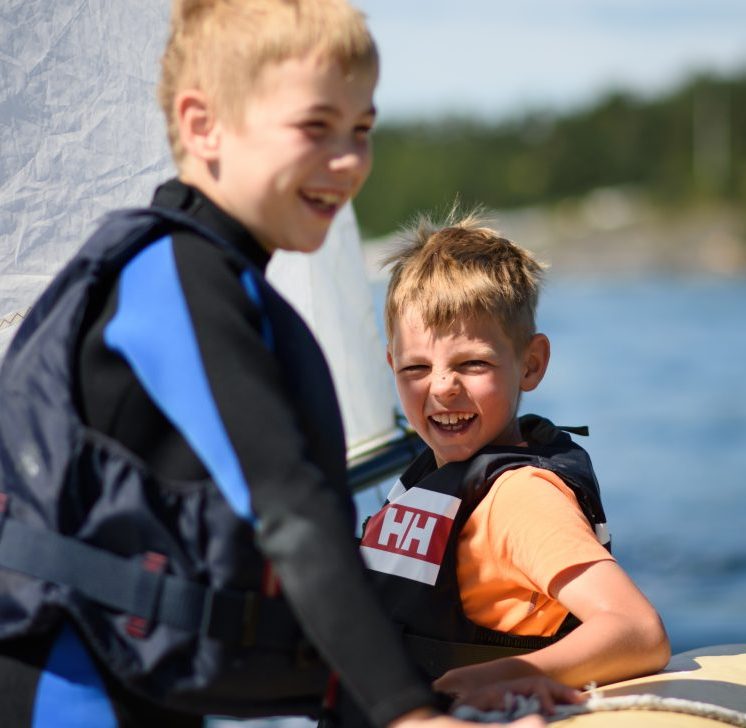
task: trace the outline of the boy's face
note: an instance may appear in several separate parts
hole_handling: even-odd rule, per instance
[[[518,356],[499,322],[486,315],[462,321],[448,330],[438,331],[426,329],[419,314],[408,312],[395,322],[388,358],[395,375],[397,388],[404,413],[410,423],[433,451],[439,467],[448,462],[466,460],[487,444],[516,445],[522,442],[517,420],[517,409],[521,392],[535,387],[543,375],[548,359],[548,341],[538,333],[522,354]]]
[[[375,69],[357,68],[346,76],[338,62],[324,62],[314,55],[267,65],[262,71],[245,105],[242,128],[237,129],[219,122],[219,157],[213,168],[216,185],[213,194],[215,201],[245,225],[269,252],[279,249],[310,252],[321,246],[334,216],[344,203],[357,193],[369,173],[371,164],[370,135],[375,115],[372,98],[377,79]]]

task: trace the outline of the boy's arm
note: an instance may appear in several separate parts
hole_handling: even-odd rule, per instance
[[[551,594],[582,621],[580,626],[557,643],[527,655],[449,671],[435,683],[436,689],[468,699],[468,694],[477,687],[508,678],[544,673],[561,682],[580,688],[592,681],[602,684],[654,672],[664,667],[670,656],[669,643],[661,621],[655,610],[622,569],[613,561],[603,561],[572,568],[557,576],[551,587]]]
[[[670,645],[661,619],[650,603],[620,566],[616,562],[604,561],[584,566],[578,566],[558,575],[550,586],[551,594],[581,620],[582,624],[563,639],[546,649],[532,664],[541,669],[545,666],[558,679],[573,685],[581,686],[592,680],[602,684],[654,672],[664,667],[670,657]]]
[[[507,561],[511,573],[521,573],[528,588],[536,588],[555,599],[581,620],[582,624],[565,638],[550,646],[527,655],[451,671],[436,682],[436,689],[459,693],[473,684],[543,672],[561,682],[580,687],[591,681],[603,683],[656,671],[665,665],[669,656],[668,641],[660,619],[652,606],[627,575],[598,544],[571,491],[553,474],[527,468],[522,476],[519,470],[489,493],[495,499],[489,505],[489,532],[493,564]]]
[[[257,315],[239,280],[211,246],[182,239],[175,244],[177,266],[200,354],[200,361],[221,421],[247,481],[255,523],[257,545],[272,564],[283,590],[304,631],[329,665],[338,673],[373,725],[382,727],[413,709],[434,704],[435,696],[408,659],[367,578],[354,539],[348,499],[343,500],[319,468],[308,458],[308,436],[302,429],[277,362],[252,324]],[[311,425],[322,437],[326,431],[322,402]],[[299,350],[299,371],[303,370],[303,350]],[[284,332],[274,331],[275,339]]]

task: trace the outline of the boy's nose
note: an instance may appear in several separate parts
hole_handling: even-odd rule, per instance
[[[332,172],[366,172],[371,163],[370,152],[367,147],[363,148],[355,144],[346,144],[337,149],[329,161],[329,167]]]
[[[447,398],[458,392],[460,384],[457,374],[452,371],[445,371],[434,374],[430,387],[431,393],[438,398]]]
[[[330,160],[329,164],[331,171],[338,172],[355,171],[363,166],[361,154],[349,151],[348,152],[335,156]]]

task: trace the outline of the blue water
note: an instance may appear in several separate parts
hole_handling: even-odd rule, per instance
[[[718,643],[746,642],[746,292],[745,280],[659,278],[644,280],[558,279],[546,289],[537,322],[553,343],[549,371],[538,390],[525,396],[521,411],[540,413],[564,425],[589,424],[591,436],[581,440],[592,456],[600,483],[617,558],[662,614],[675,652]],[[371,512],[387,492],[388,482],[359,498],[360,511]],[[283,728],[311,725],[301,720],[271,724]],[[383,293],[379,286],[374,293],[380,309]]]

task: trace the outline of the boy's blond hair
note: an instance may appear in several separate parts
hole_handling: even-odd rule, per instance
[[[490,228],[480,208],[459,218],[455,207],[442,225],[437,225],[427,216],[421,216],[413,227],[403,232],[403,245],[384,262],[393,265],[384,308],[386,335],[391,342],[395,321],[407,312],[414,311],[420,315],[426,327],[438,330],[448,329],[459,321],[486,314],[498,319],[517,352],[521,352],[535,332],[535,315],[544,266],[530,253]]]
[[[362,14],[344,0],[173,0],[170,34],[161,62],[162,70],[158,91],[159,101],[166,118],[169,141],[177,167],[183,158],[184,150],[180,144],[174,103],[179,91],[196,88],[206,94],[219,118],[239,129],[245,103],[253,83],[266,65],[293,58],[300,58],[311,52],[317,52],[322,60],[339,62],[346,71],[359,67],[371,66],[377,69],[378,59],[376,47]]]

